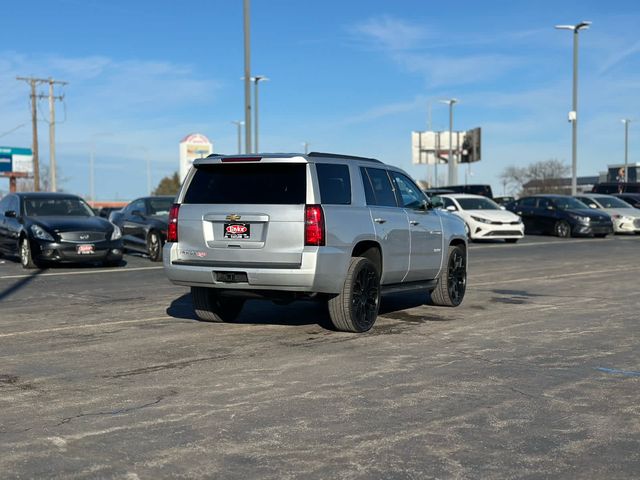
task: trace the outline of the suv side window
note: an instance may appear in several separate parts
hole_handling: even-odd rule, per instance
[[[367,205],[388,206],[396,207],[398,206],[393,186],[386,170],[375,168],[368,168],[362,167],[360,171],[363,171],[363,182],[365,182],[365,192],[367,196]],[[369,181],[370,183],[369,187],[371,191],[367,192],[366,182]]]
[[[396,192],[399,198],[398,199],[403,207],[413,209],[419,209],[423,207],[425,203],[425,196],[412,180],[400,173],[391,171],[388,173],[390,173],[397,187]]]
[[[538,208],[542,208],[545,209],[550,206],[552,206],[552,204],[550,200],[545,198],[539,198],[538,201]]]
[[[320,190],[321,199],[321,203],[326,204],[335,204],[346,205],[351,204],[351,190],[349,168],[347,165],[333,164],[316,164],[316,168]]]

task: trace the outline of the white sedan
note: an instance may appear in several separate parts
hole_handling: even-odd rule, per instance
[[[484,196],[468,194],[440,194],[445,209],[452,212],[464,220],[466,225],[469,238],[474,240],[483,239],[503,239],[509,243],[515,243],[524,236],[524,226],[520,217],[500,206],[492,200]]]
[[[612,195],[598,194],[582,194],[575,197],[591,208],[599,209],[611,216],[615,233],[640,233],[640,210],[631,206],[623,200]]]

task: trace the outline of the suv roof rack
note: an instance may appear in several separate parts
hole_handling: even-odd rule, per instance
[[[306,155],[309,157],[333,157],[343,159],[369,161],[378,163],[382,163],[381,161],[373,158],[356,156],[347,155],[330,153],[324,152],[311,152]]]

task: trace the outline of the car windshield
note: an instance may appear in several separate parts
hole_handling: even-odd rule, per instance
[[[487,198],[456,198],[462,209],[467,210],[499,210],[500,208],[496,203],[491,200]]]
[[[153,198],[149,200],[149,211],[150,215],[168,215],[171,207],[173,203],[173,198]]]
[[[24,202],[25,212],[26,216],[80,216],[87,217],[96,215],[86,202],[78,198],[48,198],[25,198]]]
[[[574,198],[570,197],[564,198],[553,198],[553,202],[558,209],[590,209],[587,205],[580,201]]]
[[[614,197],[602,197],[594,197],[594,201],[595,200],[604,208],[633,208],[628,203],[618,198]]]

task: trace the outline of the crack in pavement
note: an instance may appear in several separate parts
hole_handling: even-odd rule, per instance
[[[172,390],[168,394],[157,397],[155,401],[136,406],[118,409],[110,411],[102,412],[85,413],[69,417],[65,417],[62,421],[55,425],[56,427],[70,422],[73,420],[78,419],[83,417],[94,416],[120,415],[125,414],[145,408],[158,404],[166,398],[177,394],[177,391]]]
[[[223,360],[231,357],[231,353],[207,357],[204,357],[188,360],[163,364],[155,365],[127,371],[121,371],[113,374],[100,376],[103,378],[119,378],[156,372],[170,369],[187,367],[197,363],[214,360]]]

